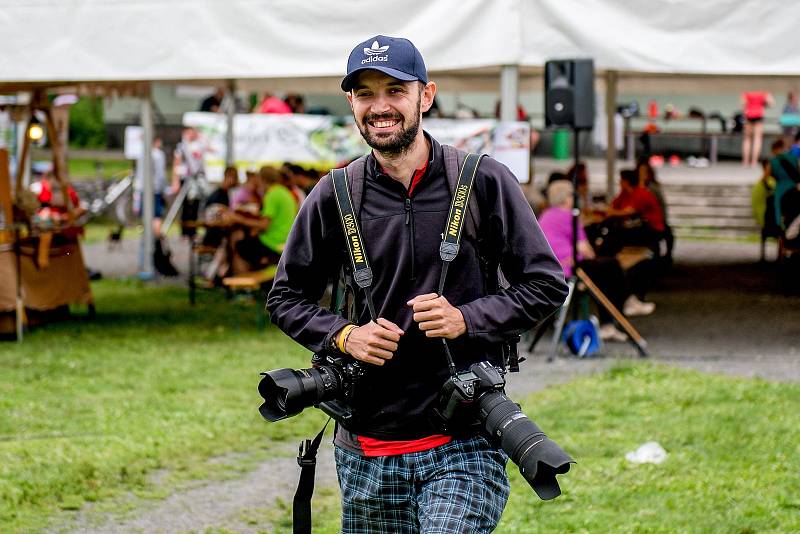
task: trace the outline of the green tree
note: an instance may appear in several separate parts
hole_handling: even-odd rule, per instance
[[[69,132],[70,146],[78,148],[105,148],[107,143],[103,114],[103,103],[101,98],[93,97],[83,97],[70,108],[70,115]]]

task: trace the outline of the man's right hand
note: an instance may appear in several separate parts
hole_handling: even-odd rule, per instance
[[[372,321],[351,331],[345,343],[345,351],[358,360],[376,365],[383,365],[385,361],[391,359],[398,346],[398,341],[404,333],[397,325],[383,318],[379,318],[376,322]]]

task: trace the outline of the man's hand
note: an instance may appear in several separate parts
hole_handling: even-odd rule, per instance
[[[442,296],[437,296],[434,292],[417,296],[406,303],[413,308],[414,313],[413,318],[419,325],[420,330],[424,331],[427,337],[436,337],[454,339],[467,332],[466,324],[463,315],[459,309],[453,306]]]
[[[380,366],[393,357],[393,353],[397,350],[399,338],[405,333],[397,325],[383,318],[379,318],[376,322],[372,321],[362,326],[353,329],[348,336],[344,347],[346,352],[358,360]]]

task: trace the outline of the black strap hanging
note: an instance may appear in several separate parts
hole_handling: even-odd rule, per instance
[[[313,495],[316,461],[316,456],[324,433],[331,419],[329,418],[321,430],[312,441],[307,439],[300,445],[297,461],[301,468],[301,475],[293,501],[293,534],[311,534],[311,500]]]

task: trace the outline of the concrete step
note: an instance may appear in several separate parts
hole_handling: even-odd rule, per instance
[[[724,229],[716,228],[712,229],[684,228],[677,227],[672,229],[676,239],[742,239],[755,240],[759,239],[760,233],[742,229]]]
[[[676,206],[711,207],[745,207],[749,209],[751,202],[749,194],[746,196],[725,196],[703,195],[671,194],[666,194],[665,199],[669,207]]]
[[[673,185],[662,187],[662,190],[666,196],[702,196],[725,197],[749,197],[752,189],[750,185],[743,186],[739,185],[685,185]]]
[[[670,205],[668,206],[670,220],[681,219],[687,217],[703,217],[712,216],[717,217],[752,218],[752,210],[749,204],[745,206],[715,206],[689,205]]]
[[[709,217],[687,217],[679,219],[670,219],[670,225],[674,227],[689,228],[707,228],[711,229],[715,228],[724,229],[743,229],[758,232],[758,227],[752,218],[747,219],[743,218],[733,218],[729,217],[725,218]]]

